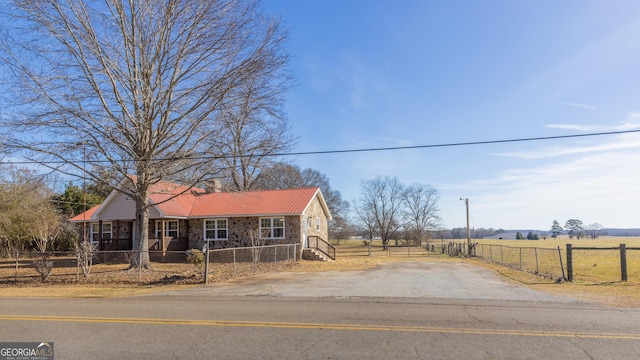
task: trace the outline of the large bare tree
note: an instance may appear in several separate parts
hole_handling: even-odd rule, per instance
[[[394,237],[402,225],[402,218],[401,213],[403,209],[404,196],[404,191],[403,186],[397,178],[385,176],[379,176],[374,179],[361,182],[361,195],[359,201],[355,202],[355,213],[359,221],[367,227],[372,227],[382,240],[383,250],[387,249],[389,240]]]
[[[15,1],[3,10],[0,60],[7,75],[3,77],[13,91],[2,100],[11,107],[3,109],[4,142],[21,156],[70,175],[90,177],[96,183],[108,183],[114,179],[101,178],[102,172],[91,171],[96,165],[125,180],[119,189],[136,199],[136,249],[143,252],[148,248],[148,213],[150,188],[156,182],[178,178],[193,185],[215,176],[216,168],[209,163],[222,153],[209,138],[214,135],[221,115],[241,98],[248,84],[262,77],[273,79],[284,73],[288,57],[283,48],[287,37],[278,19],[266,17],[256,0],[107,0],[99,2],[74,0]],[[148,266],[148,256],[145,252],[140,266]]]
[[[421,245],[424,235],[430,230],[436,230],[440,225],[440,220],[438,204],[439,200],[439,192],[432,186],[419,183],[415,183],[406,187],[404,192],[405,210],[404,214],[405,220],[405,227],[410,235]]]
[[[229,102],[223,109],[221,119],[216,130],[216,135],[210,138],[222,152],[222,156],[218,160],[218,165],[225,170],[223,174],[229,188],[236,191],[245,191],[255,189],[257,180],[263,171],[274,165],[278,159],[278,155],[290,150],[296,143],[295,137],[291,135],[291,130],[282,108],[284,103],[283,95],[290,82],[288,77],[277,74],[272,74],[278,78],[266,76],[256,79],[250,79],[239,87],[233,102]]]

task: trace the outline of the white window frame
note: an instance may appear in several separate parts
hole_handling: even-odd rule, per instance
[[[163,221],[165,226],[164,231],[164,237],[178,238],[179,236],[179,222],[178,220],[157,220],[156,223],[156,227],[155,231],[157,239],[162,237],[162,225]],[[170,224],[174,224],[175,222],[175,229],[170,229]],[[170,235],[171,232],[175,232],[175,236]]]
[[[317,231],[320,231],[321,225],[321,219],[319,216],[317,217],[316,218]]]
[[[228,225],[229,223],[227,218],[222,218],[218,219],[205,219],[203,222],[203,236],[206,241],[217,241],[228,240]],[[212,238],[207,236],[207,231],[213,231],[214,235]],[[212,222],[214,226],[212,228],[208,228],[208,222]],[[225,236],[223,237],[220,236],[220,231],[225,231]],[[224,220],[224,227],[220,227],[220,223]]]
[[[261,238],[266,239],[285,239],[285,217],[261,217],[259,220],[259,233]],[[273,236],[274,230],[281,229],[281,236]],[[281,220],[282,226],[274,226],[274,220]],[[269,220],[269,226],[263,226],[263,220]],[[268,230],[267,236],[264,236],[266,230]]]
[[[113,227],[111,222],[103,222],[102,225],[101,238],[105,240],[112,239],[113,235]],[[100,223],[98,222],[92,222],[94,223],[90,223],[90,241],[93,242],[98,242],[97,236],[93,235],[99,233],[99,231],[95,231],[94,227],[99,229]],[[106,227],[108,226],[109,231],[105,231],[105,227]],[[105,237],[105,233],[106,234],[110,235],[107,237]]]

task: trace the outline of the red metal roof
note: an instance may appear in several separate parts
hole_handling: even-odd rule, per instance
[[[190,189],[186,186],[165,182],[161,182],[150,186],[150,202],[156,206],[164,216],[173,217],[210,217],[243,216],[284,215],[302,214],[310,203],[320,192],[318,187],[308,188],[259,191],[239,192],[222,192],[208,193],[204,189],[194,188]],[[96,206],[83,214],[74,217],[69,221],[80,222],[91,219],[100,206]],[[323,199],[321,198],[321,204],[329,214]]]
[[[101,205],[97,205],[86,211],[68,220],[71,222],[79,222],[90,221],[92,216],[99,207]]]
[[[287,215],[302,214],[311,201],[315,197],[320,188],[302,188],[300,189],[291,189],[259,191],[224,193],[213,193],[197,196],[190,213],[190,217],[221,216],[250,216],[274,214],[281,215]]]

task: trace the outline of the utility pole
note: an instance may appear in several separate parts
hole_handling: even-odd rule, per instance
[[[466,220],[467,240],[467,248],[468,252],[467,255],[471,257],[471,243],[470,234],[469,215],[469,199],[467,198],[460,198],[460,200],[464,200],[465,201],[466,209]]]

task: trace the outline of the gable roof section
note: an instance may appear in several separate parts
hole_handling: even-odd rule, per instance
[[[331,218],[330,212],[318,187],[309,188],[274,190],[242,192],[226,192],[208,193],[204,189],[192,188],[168,182],[161,182],[150,186],[150,204],[156,208],[162,217],[193,217],[197,218],[210,217],[256,216],[279,215],[294,215],[303,214],[311,203],[313,199],[317,197],[324,211],[329,219]],[[114,190],[102,204],[72,218],[71,222],[95,221],[100,219],[100,212],[105,209],[118,193]]]
[[[100,206],[101,205],[96,205],[90,209],[69,219],[70,222],[78,222],[91,221],[93,215]]]
[[[191,217],[197,217],[246,216],[283,215],[292,215],[303,214],[311,202],[320,192],[319,188],[308,188],[260,191],[240,192],[231,192],[211,193],[199,196],[197,196],[190,214]],[[325,212],[330,216],[323,199],[321,201]]]

